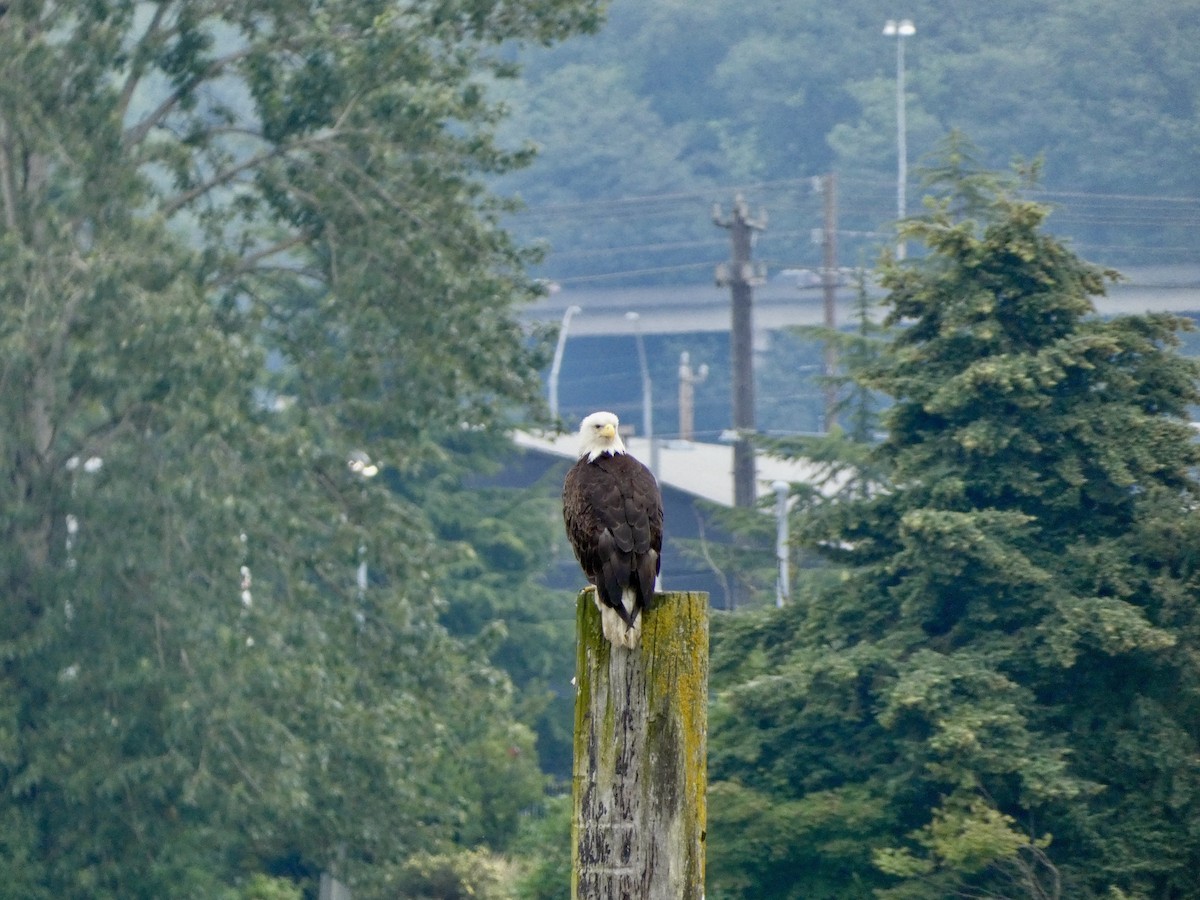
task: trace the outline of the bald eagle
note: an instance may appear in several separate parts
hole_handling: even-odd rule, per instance
[[[589,582],[595,586],[594,600],[600,612],[604,636],[613,644],[633,649],[640,639],[641,615],[652,595],[661,564],[663,514],[660,490],[651,471],[628,453],[618,432],[618,417],[610,412],[595,412],[583,419],[579,431],[580,443],[579,458],[566,475],[563,491],[563,515],[568,538]]]

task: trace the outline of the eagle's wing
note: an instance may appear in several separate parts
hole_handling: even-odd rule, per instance
[[[603,456],[592,463],[581,461],[570,470],[564,485],[564,518],[569,538],[587,577],[596,585],[601,601],[619,612],[629,625],[654,591],[655,579],[660,569],[663,517],[660,491],[652,473],[642,464],[628,455]],[[635,608],[629,611],[621,601],[626,589],[631,589],[636,596]]]

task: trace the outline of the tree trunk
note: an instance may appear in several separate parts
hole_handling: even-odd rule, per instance
[[[578,634],[573,789],[573,900],[700,900],[704,897],[708,646],[708,600],[706,592],[658,593],[644,615],[640,645],[632,650],[612,646],[601,634],[600,618],[589,589],[580,593],[577,603]]]

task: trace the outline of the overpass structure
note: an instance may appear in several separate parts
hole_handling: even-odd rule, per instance
[[[696,498],[732,508],[734,501],[732,444],[672,440],[659,442],[653,452],[646,438],[627,436],[623,439],[631,454],[648,465],[655,463],[657,480],[665,488],[669,487]],[[784,460],[758,453],[756,457],[756,493],[759,498],[770,496],[777,481],[811,484],[821,476],[820,467],[806,460]],[[518,431],[512,434],[513,442],[522,449],[573,462],[577,457],[579,438],[577,434],[536,434]]]
[[[581,309],[570,321],[570,337],[599,339],[613,348],[610,364],[623,347],[625,368],[638,365],[629,355],[634,334],[665,335],[730,331],[730,293],[711,284],[689,286],[597,289],[563,288],[525,312],[526,320],[557,324],[572,305]],[[724,543],[730,540],[709,523],[705,532],[698,529],[704,500],[727,507],[734,503],[733,452],[732,444],[659,439],[654,449],[643,435],[626,436],[625,443],[636,457],[655,466],[667,509],[668,537],[671,541]],[[1095,299],[1098,312],[1104,316],[1158,311],[1200,314],[1200,265],[1193,267],[1128,270],[1124,282],[1112,286],[1108,295]],[[778,279],[754,289],[754,327],[759,334],[789,326],[822,324],[825,316],[820,286],[806,287]],[[553,471],[550,481],[559,483],[567,466],[576,458],[578,435],[516,432],[512,436],[528,468],[523,484],[537,483]],[[690,558],[680,547],[672,547],[667,568],[671,584],[710,592],[717,607],[731,608],[735,603],[729,579]],[[780,460],[758,453],[756,457],[755,492],[760,499],[770,495],[775,481],[811,484],[822,475],[818,467],[805,460]],[[857,315],[857,289],[845,283],[837,291],[837,322],[852,323]],[[570,558],[564,560],[555,576],[566,586],[578,582],[578,569]],[[631,400],[638,395],[634,383],[615,388],[605,381],[603,392]],[[875,285],[869,295],[877,301],[883,292]],[[626,318],[629,312],[639,313],[636,321]],[[626,415],[632,424],[637,416]]]
[[[730,327],[730,291],[710,283],[691,285],[628,287],[562,286],[524,312],[524,319],[534,322],[560,322],[570,306],[579,307],[580,314],[571,319],[570,336],[616,336],[637,334],[663,334],[728,331]],[[1105,315],[1153,312],[1200,313],[1200,264],[1192,266],[1137,267],[1123,270],[1124,280],[1111,286],[1107,295],[1095,298],[1098,313]],[[824,322],[823,297],[817,274],[779,273],[754,289],[754,328],[759,332],[800,325],[818,325]],[[836,321],[842,325],[853,321],[856,315],[857,289],[844,274],[836,296]],[[877,285],[868,285],[868,294],[875,302],[884,295]],[[639,314],[636,322],[626,317],[630,311]]]

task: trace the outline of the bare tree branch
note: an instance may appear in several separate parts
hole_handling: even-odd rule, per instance
[[[301,231],[270,245],[262,248],[241,258],[236,265],[211,282],[211,287],[218,287],[232,282],[241,276],[257,269],[258,263],[265,259],[311,240],[313,236],[309,232]]]
[[[138,61],[142,50],[148,45],[151,40],[161,34],[159,27],[171,5],[165,1],[157,5],[153,17],[140,37],[130,55],[134,62],[122,88],[118,102],[117,111],[119,120],[123,121],[133,96],[144,72],[144,68]]]
[[[0,198],[4,205],[4,222],[7,230],[15,230],[17,222],[16,216],[14,170],[12,162],[12,145],[10,128],[7,121],[0,120]]]
[[[184,97],[198,85],[221,73],[229,65],[249,55],[254,49],[248,46],[214,60],[200,73],[187,80],[184,84],[170,94],[147,116],[136,125],[125,131],[122,143],[127,147],[136,145],[142,142],[153,128],[159,125],[179,104]]]

